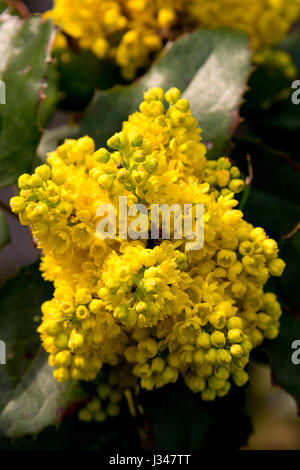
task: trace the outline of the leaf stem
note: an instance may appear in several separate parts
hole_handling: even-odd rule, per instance
[[[19,14],[21,17],[21,18],[25,19],[29,17],[30,17],[30,12],[29,10],[23,1],[17,0],[5,0],[8,5],[13,7]]]
[[[278,157],[295,170],[295,171],[300,172],[300,165],[292,160],[289,154],[277,150],[263,143],[261,139],[256,137],[249,137],[235,136],[235,140],[238,142],[245,143],[251,143],[258,146],[263,151],[271,155],[277,156]]]
[[[293,237],[300,229],[300,222],[298,222],[298,224],[293,228],[289,234],[283,236],[282,238],[285,239],[289,239]]]
[[[245,187],[241,201],[239,207],[240,210],[243,210],[247,202],[250,195],[251,189],[251,184],[254,176],[252,163],[251,158],[252,157],[248,154],[246,155],[248,167],[248,175],[245,180]]]

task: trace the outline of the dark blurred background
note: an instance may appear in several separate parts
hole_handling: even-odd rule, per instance
[[[24,1],[24,2],[30,10],[30,11],[35,12],[43,12],[50,9],[53,3],[53,1],[49,0],[26,0],[28,1]]]

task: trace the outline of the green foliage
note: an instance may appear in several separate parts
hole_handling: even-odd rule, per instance
[[[300,320],[299,316],[292,313],[285,312],[281,320],[281,330],[280,334],[276,340],[265,345],[267,351],[269,355],[272,368],[273,383],[282,387],[296,399],[298,406],[300,406],[300,398],[299,371],[300,365],[293,364],[291,358],[294,351],[292,348],[292,343],[296,340],[300,340]]]
[[[59,76],[59,88],[61,91],[61,101],[60,106],[66,109],[78,111],[84,108],[89,102],[92,99],[95,89],[107,89],[118,83],[123,81],[117,68],[109,63],[100,60],[89,51],[84,51],[68,49],[54,51],[54,56],[57,60],[57,69]],[[62,60],[67,56],[67,61]]]
[[[0,17],[0,34],[1,54],[0,79],[6,83],[6,105],[0,105],[0,187],[14,183],[20,174],[30,169],[41,134],[38,123],[37,115],[39,104],[41,98],[42,82],[47,69],[47,60],[49,53],[49,43],[52,32],[51,22],[43,22],[38,18],[32,18],[25,22],[14,16],[9,17],[5,11]]]
[[[291,344],[296,339],[300,339],[299,318],[300,294],[299,290],[300,234],[297,228],[300,218],[300,181],[299,148],[300,107],[292,104],[290,96],[276,103],[268,110],[258,106],[262,96],[267,96],[277,80],[277,86],[281,77],[273,75],[272,80],[261,72],[250,80],[252,91],[246,95],[248,100],[242,110],[245,120],[236,133],[234,139],[236,144],[232,156],[247,175],[246,153],[250,155],[253,177],[250,190],[243,211],[247,220],[255,225],[264,227],[269,235],[277,239],[280,249],[280,256],[287,262],[283,276],[267,286],[276,293],[284,306],[279,337],[274,341],[267,341],[263,347],[269,354],[275,383],[280,385],[290,393],[299,403],[300,389],[297,366],[291,364]],[[298,70],[298,79],[300,75],[300,35],[298,30],[287,37],[279,46],[290,54]]]
[[[50,129],[45,131],[41,139],[39,146],[37,150],[37,154],[38,158],[44,162],[46,158],[47,153],[53,151],[61,144],[62,144],[65,139],[75,137],[78,131],[78,126],[69,124],[65,124],[52,129]]]
[[[287,266],[283,275],[279,282],[280,291],[283,298],[287,305],[289,305],[299,309],[300,303],[299,280],[300,252],[300,232],[298,231],[295,235],[291,237],[284,240],[281,249],[281,255],[286,262]]]
[[[198,120],[201,128],[204,141],[209,144],[210,157],[220,156],[228,146],[228,142],[233,131],[239,122],[239,114],[238,110],[251,68],[249,46],[247,38],[241,33],[219,30],[213,31],[198,31],[182,38],[164,52],[156,64],[140,79],[128,86],[119,86],[107,91],[98,91],[80,122],[80,135],[87,134],[94,138],[97,147],[105,146],[108,138],[121,128],[122,122],[127,119],[129,114],[137,110],[142,98],[142,93],[150,87],[160,86],[166,90],[170,87],[177,87],[183,92],[183,96],[190,100],[192,113]]]
[[[8,281],[1,291],[0,304],[0,322],[1,340],[5,342],[6,346],[7,364],[1,368],[0,379],[0,433],[6,436],[13,437],[31,433],[36,433],[48,425],[58,423],[62,417],[65,408],[75,401],[82,398],[82,393],[74,383],[62,384],[57,383],[52,376],[52,370],[48,364],[47,355],[39,346],[40,341],[36,329],[37,325],[35,317],[40,315],[40,308],[42,303],[50,298],[52,293],[52,285],[42,280],[37,264],[29,267],[23,268],[16,277]]]
[[[186,449],[191,450],[200,449],[204,450],[221,449],[236,449],[246,444],[251,428],[249,418],[245,410],[245,389],[234,388],[229,395],[213,402],[204,402],[199,395],[192,392],[181,381],[150,392],[142,392],[141,399],[149,429],[149,433],[154,442],[154,446],[164,450],[178,450]]]
[[[77,417],[75,406],[66,411],[71,414],[66,417],[60,426],[49,426],[35,436],[27,436],[14,440],[0,436],[0,450],[67,450],[72,451],[77,450],[100,450],[108,454],[110,453],[121,452],[135,451],[140,448],[140,442],[137,425],[135,421],[130,415],[125,403],[121,413],[117,418],[111,418],[104,423],[98,423],[94,422],[86,423],[80,422]]]

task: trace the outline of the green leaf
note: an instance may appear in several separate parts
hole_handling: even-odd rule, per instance
[[[300,340],[300,320],[299,316],[292,313],[283,313],[281,320],[280,333],[276,340],[268,342],[265,346],[270,359],[274,384],[282,387],[295,398],[300,407],[300,383],[299,379],[300,365],[292,364],[292,355],[296,350],[292,348],[292,343],[296,340]]]
[[[46,159],[47,153],[53,151],[66,139],[75,136],[78,131],[78,126],[71,124],[65,124],[45,131],[40,141],[37,151],[37,156],[44,162]]]
[[[185,384],[180,381],[174,384],[165,386],[160,389],[149,392],[142,392],[141,401],[155,445],[164,450],[188,450],[237,449],[246,443],[251,430],[250,420],[245,411],[245,390],[234,387],[225,398],[218,398],[213,402],[204,402],[199,394],[195,394],[189,390]]]
[[[0,432],[6,436],[14,438],[29,434],[36,434],[49,425],[58,424],[62,419],[66,408],[75,401],[79,402],[84,396],[78,382],[72,381],[63,384],[56,382],[52,375],[53,371],[48,362],[48,356],[45,351],[41,349],[36,355],[30,366],[21,379],[18,385],[8,400],[7,404],[2,411],[0,415]]]
[[[49,426],[36,436],[26,436],[14,441],[8,438],[0,438],[0,450],[75,450],[100,450],[109,455],[113,455],[118,448],[118,452],[126,452],[130,449],[136,452],[140,447],[140,442],[136,423],[129,413],[127,406],[124,405],[119,416],[115,418],[109,418],[103,423],[91,422],[87,423],[79,421],[77,413],[71,415],[65,418],[59,428],[53,426]]]
[[[9,230],[6,221],[3,211],[0,210],[0,249],[7,243],[8,243],[10,238],[9,235]]]
[[[48,66],[47,70],[46,83],[44,84],[44,88],[41,93],[42,97],[39,107],[38,112],[38,121],[39,127],[44,129],[48,124],[56,109],[60,97],[60,93],[58,87],[58,78],[59,76],[57,71],[55,62],[54,61]]]
[[[300,206],[287,200],[267,193],[259,190],[252,190],[243,212],[247,221],[257,226],[261,226],[267,231],[269,235],[275,236],[288,234],[296,225],[300,218]]]
[[[257,122],[262,126],[271,126],[276,128],[276,133],[278,129],[294,132],[299,131],[300,127],[300,105],[296,105],[292,103],[291,96],[289,96],[286,100],[279,102],[277,106],[272,108],[270,112],[259,118]],[[298,29],[290,34],[276,46],[276,49],[281,49],[287,52],[291,55],[294,65],[297,67],[298,75],[295,79],[299,79],[300,75],[300,30]],[[260,82],[268,85],[266,86],[261,86],[262,92],[269,96],[274,87],[274,83],[271,80],[267,82],[266,79]],[[291,88],[292,79],[290,79],[286,86],[293,92]],[[255,90],[257,93],[258,85]],[[254,94],[252,94],[252,98],[254,98]]]
[[[123,81],[118,68],[110,63],[99,59],[92,52],[84,50],[73,51],[69,48],[55,51],[55,57],[57,60],[57,68],[59,75],[59,88],[62,93],[60,105],[64,109],[76,111],[83,110],[91,100],[96,89],[104,90],[113,86],[117,83],[122,83]],[[63,60],[67,56],[67,61]]]
[[[282,276],[279,280],[280,293],[286,303],[291,306],[300,306],[299,276],[300,256],[300,232],[298,232],[291,238],[285,239],[280,251],[280,256],[284,259],[286,263],[286,267]]]
[[[283,91],[289,88],[291,83],[291,79],[284,75],[283,71],[273,66],[261,66],[251,75],[249,82],[249,90],[245,96],[245,103],[242,107],[241,111],[242,115],[246,115],[255,111],[260,112],[270,108]]]
[[[51,22],[45,22],[36,17],[32,18],[25,22],[4,12],[0,17],[0,55],[1,59],[0,70],[0,79],[6,84],[6,104],[0,104],[0,187],[14,183],[20,174],[29,170],[41,135],[37,117],[43,78],[47,68],[47,60],[49,52],[49,43],[52,32]]]
[[[37,433],[47,425],[59,423],[65,409],[71,402],[80,399],[80,394],[76,385],[72,381],[65,384],[58,384],[52,376],[52,368],[48,365],[46,353],[39,348],[40,342],[36,329],[37,325],[35,317],[40,315],[40,308],[42,303],[50,298],[52,293],[52,285],[42,280],[37,264],[29,267],[23,268],[17,276],[7,282],[1,291],[0,302],[0,329],[1,339],[6,345],[6,364],[0,366],[0,433],[9,437],[18,437],[26,434]]]
[[[94,138],[97,147],[104,146],[108,138],[115,132],[121,129],[122,123],[133,112],[137,110],[142,98],[142,93],[150,87],[160,86],[166,90],[170,87],[176,86],[183,92],[183,96],[190,100],[192,113],[199,121],[204,141],[214,145],[209,153],[209,157],[220,156],[227,147],[231,134],[239,122],[238,110],[251,68],[250,61],[250,51],[247,37],[241,33],[224,30],[201,30],[181,38],[170,48],[166,49],[158,61],[143,78],[128,86],[119,86],[107,91],[97,92],[80,123],[80,135],[87,134]]]

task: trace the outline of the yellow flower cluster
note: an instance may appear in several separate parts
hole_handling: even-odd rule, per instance
[[[111,370],[107,382],[103,381],[101,382],[96,391],[97,395],[82,408],[79,410],[78,417],[80,421],[91,422],[89,421],[104,422],[109,417],[115,417],[119,415],[120,411],[120,403],[123,397],[123,390],[118,385],[119,377],[117,373]]]
[[[166,40],[174,38],[183,32],[197,27],[208,28],[228,27],[244,31],[250,35],[253,47],[257,48],[274,44],[284,37],[292,25],[300,15],[300,0],[232,0],[159,0],[155,2],[147,0],[55,0],[53,9],[46,14],[69,35],[79,41],[80,47],[92,50],[100,58],[106,57],[116,61],[126,79],[130,80],[134,78],[138,69],[146,67],[155,53],[160,50]]]
[[[273,49],[269,48],[264,48],[254,54],[253,59],[256,65],[261,65],[272,68],[279,69],[286,78],[291,79],[296,78],[297,74],[297,68],[293,62],[293,60],[290,54],[282,50]]]
[[[192,18],[198,22],[202,27],[207,28],[225,27],[238,29],[249,34],[254,49],[275,44],[281,40],[300,16],[300,0],[216,0],[212,1],[206,0],[187,0],[188,10]]]
[[[274,294],[263,292],[263,287],[270,275],[281,276],[285,263],[277,257],[278,249],[276,242],[268,237],[262,228],[255,228],[244,220],[233,194],[244,188],[238,169],[223,157],[216,161],[207,161],[197,122],[190,112],[188,100],[181,98],[179,89],[172,88],[165,93],[160,87],[146,91],[139,111],[130,116],[121,131],[106,142],[110,150],[103,148],[95,151],[94,142],[88,137],[66,141],[48,156],[48,164],[37,167],[33,175],[24,174],[19,179],[20,196],[11,199],[12,210],[19,215],[22,224],[30,225],[34,236],[43,253],[41,269],[46,280],[54,281],[55,293],[53,299],[42,305],[43,318],[39,330],[44,347],[50,353],[49,362],[55,367],[54,376],[60,382],[69,378],[89,380],[94,379],[104,363],[129,369],[143,388],[152,389],[177,380],[180,374],[193,392],[202,392],[203,399],[210,400],[228,393],[231,377],[237,385],[243,385],[248,377],[244,369],[249,360],[249,352],[266,338],[272,339],[277,336],[281,309]],[[115,239],[99,237],[96,229],[102,216],[96,214],[101,204],[113,204],[119,217],[119,196],[127,196],[129,209],[135,203],[142,203],[148,208],[153,204],[192,204],[192,222],[196,224],[195,204],[204,204],[204,245],[202,249],[187,252],[185,233],[181,240],[175,239],[174,223],[171,223],[170,240],[123,239],[118,228]],[[133,223],[130,216],[126,224]]]
[[[162,48],[164,37],[170,29],[177,21],[177,12],[182,11],[183,0],[159,0],[155,2],[147,0],[55,0],[53,11],[47,12],[46,17],[52,17],[55,24],[59,25],[67,34],[79,41],[80,47],[92,50],[98,57],[102,58],[106,57],[115,60],[120,67],[125,78],[131,80],[135,75],[137,70],[148,65],[153,54]]]

